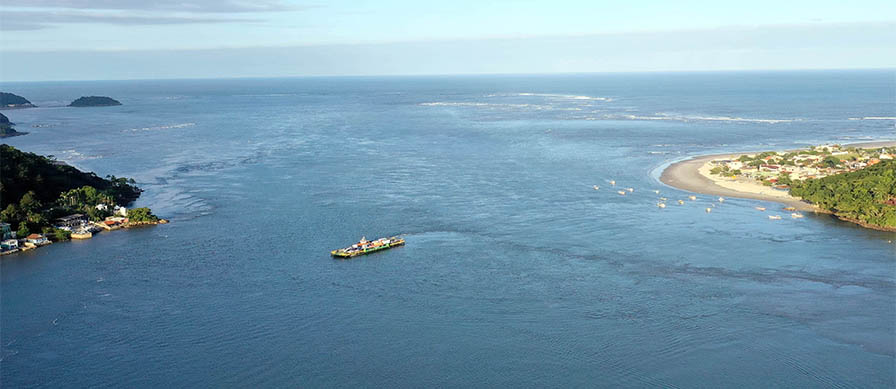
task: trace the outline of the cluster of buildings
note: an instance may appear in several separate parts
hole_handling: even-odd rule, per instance
[[[10,223],[0,223],[0,235],[2,235],[2,239],[0,239],[0,255],[23,251],[52,243],[42,234],[30,234],[26,237],[21,239],[17,238],[15,231],[12,231]]]
[[[114,215],[100,222],[91,222],[85,214],[74,214],[59,218],[54,221],[54,227],[71,233],[71,239],[90,239],[94,233],[103,230],[113,230],[121,228],[128,223],[126,207],[115,206],[113,209]],[[9,223],[0,223],[0,232],[2,232],[2,239],[0,239],[0,254],[7,254],[30,249],[52,243],[44,235],[35,233],[20,239]],[[96,209],[105,210],[109,208],[100,208],[100,206],[109,207],[104,204],[99,204]]]
[[[736,159],[713,160],[709,163],[713,166],[712,173],[733,178],[745,178],[765,182],[779,188],[787,188],[786,183],[778,183],[782,175],[792,180],[801,180],[818,178],[841,173],[860,170],[884,161],[896,158],[896,147],[867,149],[845,148],[838,145],[822,145],[794,152],[777,152],[743,155]]]

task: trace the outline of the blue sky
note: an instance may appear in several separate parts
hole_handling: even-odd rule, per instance
[[[670,1],[466,1],[437,2],[390,0],[371,1],[207,0],[4,0],[0,5],[0,76],[5,81],[26,80],[208,77],[261,77],[317,75],[516,73],[851,68],[896,67],[896,1],[761,1],[739,2]]]

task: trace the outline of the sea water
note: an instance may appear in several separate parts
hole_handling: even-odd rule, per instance
[[[768,212],[786,214],[778,203],[699,196],[697,202],[656,180],[662,167],[675,160],[708,153],[787,149],[822,143],[845,143],[894,138],[894,71],[847,71],[253,79],[3,83],[1,89],[30,98],[39,108],[3,111],[26,134],[3,142],[98,174],[133,177],[145,191],[134,206],[148,206],[172,224],[97,234],[93,239],[58,244],[0,259],[0,376],[3,386],[242,387],[617,386],[753,387],[894,386],[896,343],[896,234],[860,228],[822,215],[768,220]],[[332,260],[328,252],[360,239],[405,234],[406,246],[350,260]],[[81,95],[106,95],[122,101],[122,107],[69,108],[64,105]],[[668,197],[671,206],[656,208],[657,197]],[[626,186],[635,190],[623,197],[615,192]]]

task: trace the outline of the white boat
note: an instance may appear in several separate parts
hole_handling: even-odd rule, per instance
[[[689,199],[693,201],[697,200],[696,199],[696,196],[692,195],[688,197],[690,198]]]
[[[617,193],[621,195],[626,195],[626,192],[624,191],[618,191]]]
[[[632,188],[626,188],[627,191],[631,193],[632,192],[635,190]]]
[[[667,198],[663,197],[660,197],[660,200],[663,201],[667,201]]]
[[[678,204],[681,205],[685,204],[684,203],[684,201],[682,200],[678,200]]]
[[[660,208],[665,208],[666,206],[666,204],[661,202],[656,205]]]
[[[769,215],[768,218],[772,220],[781,220],[781,216],[779,215]]]
[[[706,213],[711,213],[712,211],[712,209],[711,208],[707,208],[705,209]]]
[[[766,211],[766,208],[764,207],[760,207],[758,206],[754,208],[757,210],[762,211]]]
[[[802,214],[798,213],[791,213],[792,218],[803,218],[804,216]]]
[[[719,197],[718,201],[721,203],[724,202],[724,198],[723,197]]]
[[[600,189],[598,185],[594,185],[593,188],[594,190],[598,190]]]
[[[615,186],[616,182],[615,180],[611,180],[609,181],[610,185]]]
[[[654,194],[658,194],[661,192],[658,190],[653,191],[656,193]]]

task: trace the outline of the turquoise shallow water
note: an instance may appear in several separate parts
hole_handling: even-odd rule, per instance
[[[571,386],[758,387],[781,386],[893,387],[896,322],[896,234],[866,230],[822,216],[772,222],[752,207],[781,208],[776,204],[730,198],[706,215],[711,198],[702,195],[697,203],[657,210],[655,189],[672,200],[689,195],[657,182],[658,169],[672,160],[715,152],[791,148],[814,143],[896,138],[893,120],[864,119],[896,116],[893,71],[857,72],[805,72],[131,81],[3,84],[1,89],[26,96],[41,108],[3,112],[29,135],[5,140],[23,150],[52,155],[82,169],[135,178],[146,191],[138,202],[174,222],[164,226],[101,234],[89,241],[58,244],[0,260],[0,378],[5,386]],[[407,246],[348,261],[332,260],[327,253],[359,238],[406,233]],[[63,107],[70,99],[92,94],[116,97],[124,106],[80,109]],[[636,191],[624,198],[608,188],[610,179]]]

